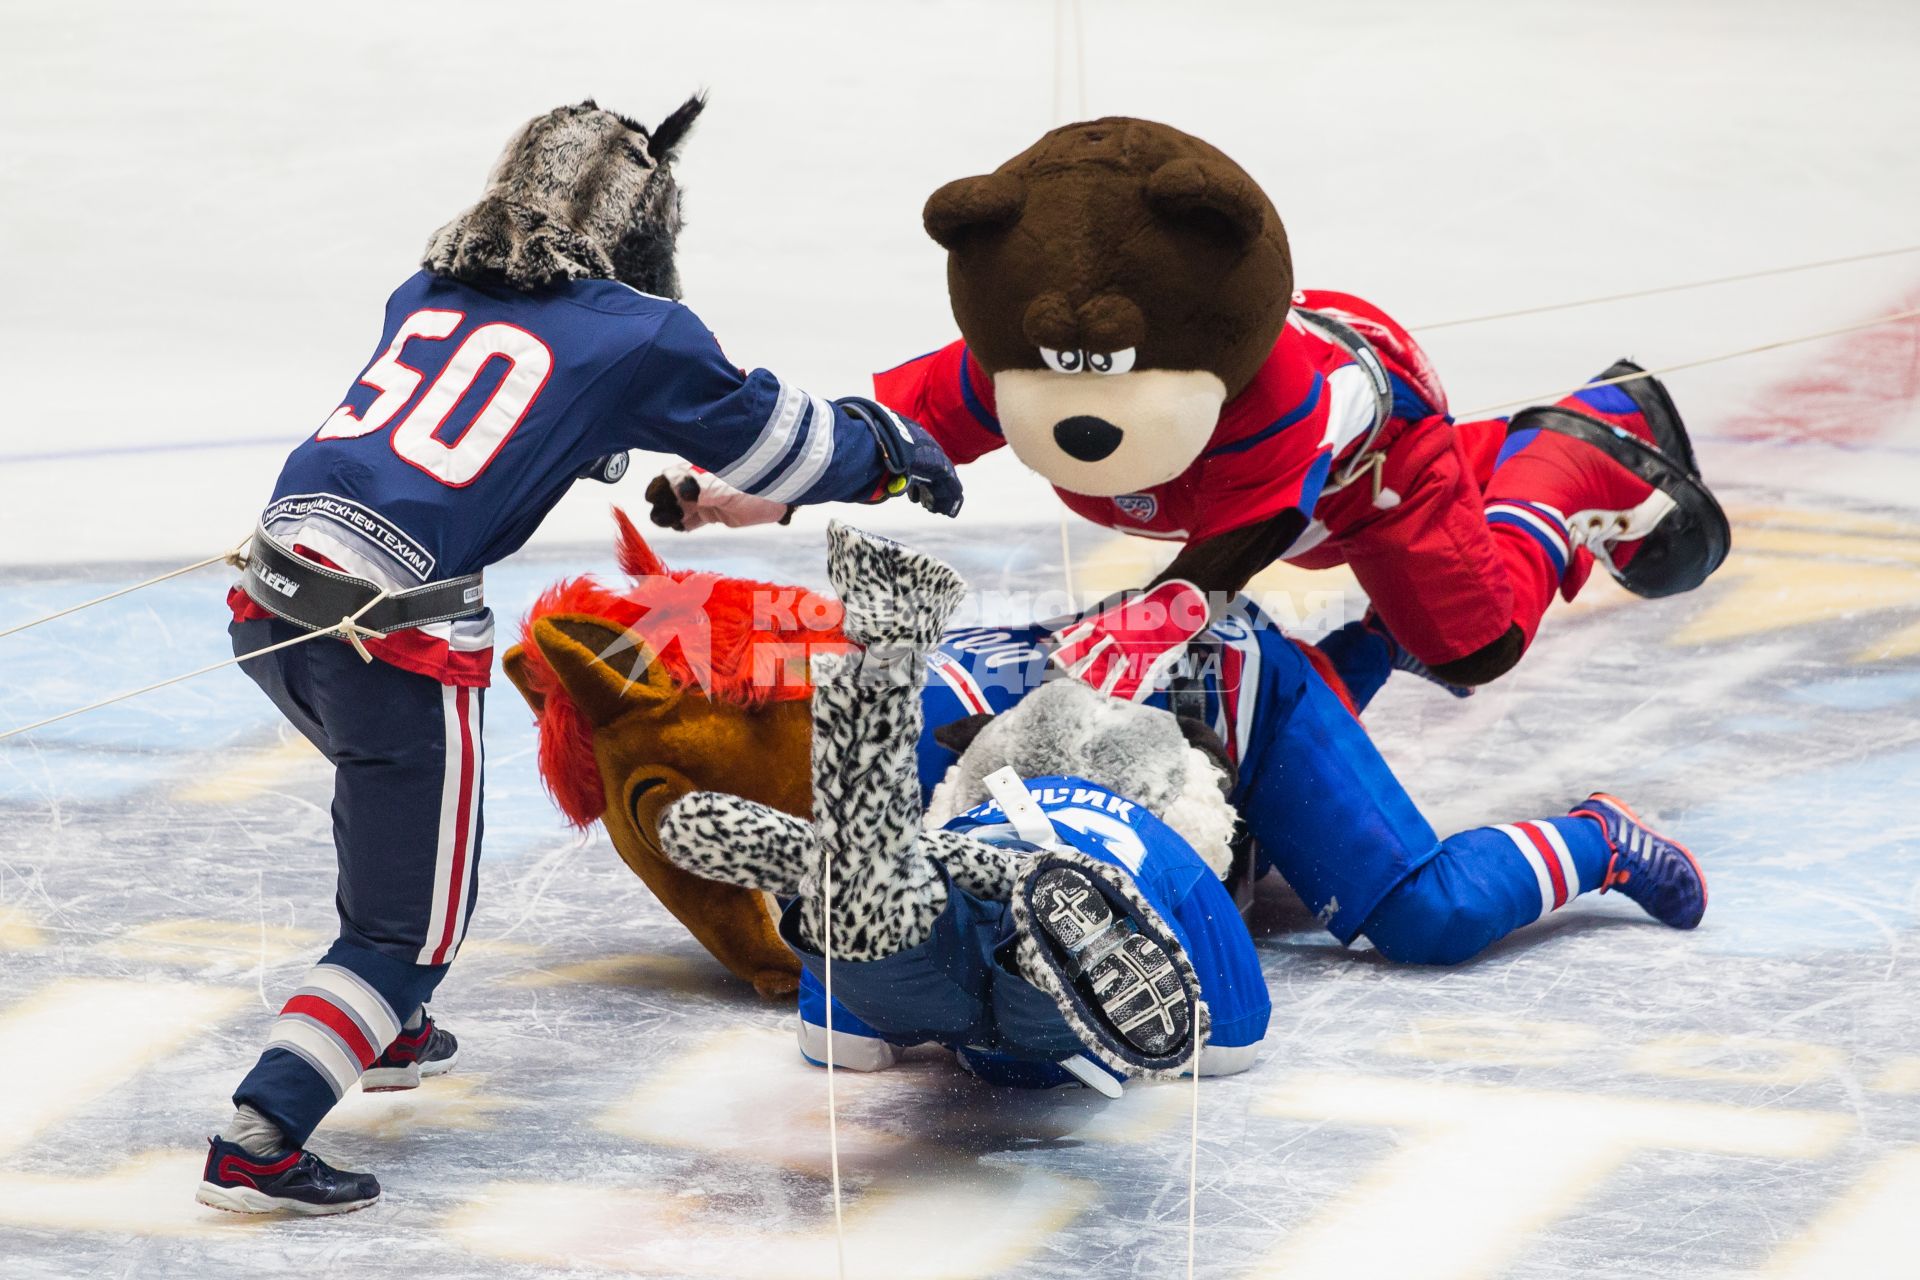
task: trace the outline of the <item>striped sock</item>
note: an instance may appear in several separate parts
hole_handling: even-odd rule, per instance
[[[1539,894],[1540,916],[1544,917],[1579,895],[1599,889],[1612,853],[1602,829],[1593,820],[1563,817],[1498,825],[1491,829],[1505,836],[1529,873]]]

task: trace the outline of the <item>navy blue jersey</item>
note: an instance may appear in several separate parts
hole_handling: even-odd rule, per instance
[[[728,360],[705,325],[684,305],[607,280],[576,281],[534,293],[474,286],[421,271],[391,295],[376,356],[321,428],[289,456],[263,519],[269,530],[387,586],[404,588],[479,570],[519,549],[582,471],[600,458],[636,448],[674,453],[753,494],[790,504],[859,499],[874,491],[883,468],[869,429],[831,404],[761,369],[745,374]]]

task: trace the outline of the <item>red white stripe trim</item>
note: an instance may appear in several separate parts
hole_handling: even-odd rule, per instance
[[[1570,555],[1570,545],[1565,517],[1554,508],[1541,504],[1525,505],[1513,502],[1491,502],[1484,508],[1487,514],[1498,512],[1522,521],[1542,534],[1560,547],[1563,557]],[[1551,518],[1541,512],[1551,513]]]
[[[1229,755],[1237,762],[1242,758],[1245,745],[1251,740],[1253,723],[1258,703],[1261,657],[1258,635],[1253,634],[1230,634],[1223,637],[1220,700]]]
[[[342,966],[322,963],[314,966],[302,981],[302,992],[322,992],[334,1003],[354,1014],[376,1043],[376,1055],[400,1033],[401,1020],[383,996],[362,978]]]
[[[379,1050],[369,1043],[366,1036],[351,1017],[325,997],[311,994],[297,994],[283,1007],[282,1016],[301,1015],[312,1019],[334,1033],[357,1060],[362,1071],[379,1056]]]
[[[991,709],[984,692],[963,665],[947,653],[936,651],[928,656],[928,664],[931,668],[967,707],[974,713],[990,713]]]
[[[446,750],[431,907],[428,926],[417,963],[436,966],[450,961],[463,937],[475,854],[473,835],[476,825],[482,764],[478,718],[473,711],[475,696],[469,688],[449,686],[443,689],[443,721]]]
[[[1564,905],[1579,893],[1579,878],[1571,854],[1559,832],[1549,824],[1537,822],[1524,822],[1511,825],[1500,825],[1495,828],[1507,836],[1533,872],[1540,891],[1542,916]]]
[[[399,1031],[399,1023],[386,1001],[359,977],[336,965],[320,964],[310,971],[293,997],[285,1004],[270,1033],[267,1046],[281,1048],[301,1058],[327,1082],[336,1097],[343,1095]]]

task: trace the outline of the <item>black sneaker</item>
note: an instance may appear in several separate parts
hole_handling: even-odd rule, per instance
[[[429,1015],[416,1032],[404,1031],[360,1077],[363,1092],[401,1091],[418,1087],[422,1079],[446,1073],[455,1066],[458,1056],[458,1042],[453,1034],[438,1027]]]
[[[334,1169],[309,1151],[292,1149],[270,1158],[255,1157],[242,1148],[217,1136],[210,1138],[210,1150],[196,1198],[199,1203],[231,1212],[256,1214],[283,1211],[307,1215],[348,1213],[368,1206],[380,1198],[381,1190],[376,1177]]]
[[[1119,910],[1086,869],[1050,858],[1020,886],[1042,956],[1072,990],[1077,1011],[1121,1058],[1141,1068],[1164,1069],[1180,1064],[1190,1054],[1196,999],[1175,960],[1179,944],[1153,922],[1133,920]]]

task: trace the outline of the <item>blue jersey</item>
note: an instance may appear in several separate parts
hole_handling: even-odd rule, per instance
[[[1275,850],[1308,848],[1314,855],[1290,861],[1288,880],[1325,927],[1344,943],[1356,936],[1376,904],[1438,849],[1438,841],[1388,834],[1425,831],[1425,823],[1352,714],[1343,706],[1295,642],[1250,604],[1218,620],[1199,640],[1185,669],[1147,703],[1201,720],[1220,736],[1239,774],[1231,801],[1256,842],[1255,874],[1269,870]],[[973,714],[1003,712],[1039,685],[1047,669],[1042,643],[1049,629],[1039,626],[955,630],[929,659],[922,703],[926,727],[919,745],[919,775],[928,796],[956,759],[934,739],[935,728]],[[1351,689],[1374,690],[1385,677],[1384,645],[1370,653],[1323,647]]]
[[[1248,602],[1243,610],[1220,618],[1194,645],[1192,655],[1169,685],[1146,699],[1148,705],[1197,718],[1216,732],[1244,773],[1250,760],[1272,736],[1272,726],[1287,716],[1307,678],[1318,679],[1291,639]],[[1041,683],[1048,673],[1044,646],[1050,625],[1038,623],[1024,626],[967,628],[952,631],[928,658],[922,705],[925,726],[918,750],[924,799],[956,759],[933,739],[934,729],[974,714],[1004,712]]]
[[[1062,842],[1102,862],[1121,868],[1169,926],[1191,960],[1213,1022],[1208,1044],[1224,1049],[1251,1047],[1265,1038],[1271,1005],[1258,957],[1239,912],[1220,880],[1190,845],[1153,813],[1129,799],[1078,778],[1044,777],[1022,780]],[[950,821],[945,828],[989,841],[1020,839],[996,801],[989,800]]]
[[[869,429],[833,405],[763,370],[745,373],[728,361],[706,326],[685,305],[606,280],[575,281],[534,293],[475,286],[422,271],[391,295],[376,356],[317,432],[289,456],[262,520],[271,532],[326,556],[344,569],[397,589],[477,571],[519,549],[576,478],[602,457],[640,448],[677,454],[747,492],[789,504],[858,499],[874,491],[883,468]]]

